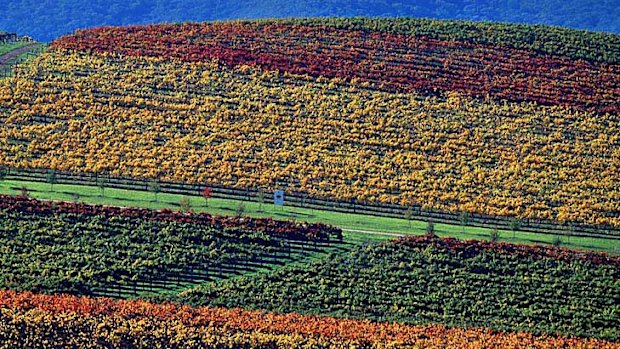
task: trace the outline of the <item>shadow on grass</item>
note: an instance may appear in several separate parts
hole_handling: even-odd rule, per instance
[[[538,244],[544,244],[548,245],[550,244],[549,241],[547,241],[535,239],[527,238],[529,239],[523,238],[520,239],[523,241],[525,241]]]
[[[291,214],[301,217],[312,218],[316,218],[316,216],[315,214],[311,214],[298,212],[292,212]]]
[[[273,212],[274,216],[278,216],[290,218],[316,218],[316,215],[310,214],[299,213],[283,212]]]

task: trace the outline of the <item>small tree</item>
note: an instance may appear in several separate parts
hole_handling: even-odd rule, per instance
[[[404,214],[404,218],[408,221],[408,226],[410,230],[411,228],[411,220],[413,216],[413,211],[411,207],[409,207],[405,210]]]
[[[562,243],[562,241],[560,237],[559,236],[555,236],[552,241],[552,245],[556,247],[559,247]]]
[[[148,187],[148,191],[152,192],[154,195],[155,202],[158,202],[158,194],[161,190],[161,187],[159,181],[156,180],[154,181],[149,182]]]
[[[100,191],[100,197],[104,197],[105,183],[106,185],[105,179],[102,177],[98,177],[97,180],[97,185]]]
[[[212,194],[212,190],[208,187],[205,187],[201,192],[201,194],[205,201],[205,207],[208,207],[208,201],[210,197],[211,199],[213,192]]]
[[[53,187],[57,182],[57,178],[55,170],[51,169],[47,174],[47,178],[46,176],[47,183],[51,184],[50,185],[51,191],[54,192],[54,187]]]
[[[432,220],[428,220],[426,229],[426,233],[429,235],[435,235],[435,228],[434,224]]]
[[[262,210],[262,205],[264,204],[265,200],[265,192],[261,189],[258,190],[257,196],[259,204],[259,210]]]
[[[190,210],[191,205],[190,204],[190,200],[186,197],[184,197],[180,199],[179,204],[181,211],[185,211],[186,212]]]
[[[465,226],[469,224],[470,220],[470,216],[468,212],[462,212],[460,215],[460,220],[462,228],[462,231],[464,234],[465,230]]]
[[[7,175],[7,170],[3,168],[0,167],[0,182],[4,181]]]
[[[567,235],[567,243],[570,244],[570,240],[572,235],[573,235],[575,230],[575,226],[571,223],[568,224]]]
[[[512,238],[512,240],[515,240],[515,236],[516,230],[517,230],[521,228],[521,224],[520,220],[516,218],[512,218],[510,221],[510,227],[513,233]]]
[[[236,212],[237,217],[241,218],[243,215],[245,211],[245,205],[242,203],[240,203],[237,205]]]
[[[26,186],[22,186],[20,190],[22,198],[23,197],[29,197],[29,191],[27,187]]]
[[[490,240],[493,242],[497,242],[499,240],[500,236],[497,228],[495,228],[491,231],[490,236]]]

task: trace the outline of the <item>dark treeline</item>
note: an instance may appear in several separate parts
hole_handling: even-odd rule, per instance
[[[80,1],[76,0],[6,0],[0,2],[0,29],[30,35],[39,40],[49,41],[61,35],[72,33],[74,29],[105,25],[117,25],[244,18],[336,16],[403,16],[513,22],[557,25],[596,31],[620,33],[620,6],[617,0],[602,1],[596,0],[515,0],[501,1],[479,0],[422,0],[418,1],[404,0],[350,0],[344,1],[328,0],[324,1],[314,0],[241,0],[237,1],[223,0],[190,1],[184,0],[133,0],[129,1],[107,0]]]

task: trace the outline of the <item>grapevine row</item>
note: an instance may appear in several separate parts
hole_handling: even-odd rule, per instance
[[[50,168],[73,172],[85,172],[198,184],[209,183],[238,188],[284,189],[318,197],[419,206],[447,211],[595,224],[620,225],[620,186],[615,169],[620,165],[620,143],[617,114],[599,115],[563,107],[544,107],[532,104],[472,100],[457,94],[422,98],[417,95],[379,91],[363,84],[285,74],[244,67],[232,69],[213,63],[163,62],[157,59],[46,53],[15,78],[0,82],[0,166],[15,168]]]
[[[539,336],[519,332],[497,332],[479,328],[463,329],[455,328],[451,329],[436,325],[416,326],[348,320],[313,316],[302,316],[294,314],[280,315],[234,309],[212,308],[193,308],[168,304],[160,305],[139,301],[113,301],[109,299],[80,298],[69,296],[49,296],[1,291],[0,296],[0,349],[39,345],[45,341],[46,348],[57,349],[70,347],[79,349],[100,348],[173,348],[185,349],[222,347],[255,349],[268,347],[273,348],[413,348],[436,349],[450,347],[466,349],[497,348],[513,349],[526,347],[540,349],[562,348],[571,349],[617,349],[619,344],[600,340]]]
[[[428,93],[452,91],[474,96],[520,101],[532,101],[546,105],[568,105],[599,112],[619,113],[620,109],[620,67],[616,65],[574,60],[507,48],[438,40],[393,33],[358,31],[294,24],[217,23],[197,24],[179,24],[140,26],[113,28],[100,28],[82,31],[54,42],[52,47],[59,50],[105,53],[175,59],[191,62],[203,62],[215,59],[230,66],[251,65],[270,70],[351,80],[355,79],[403,91],[417,91]]]
[[[15,213],[32,215],[38,217],[53,216],[57,214],[68,214],[82,216],[121,217],[133,219],[163,221],[196,224],[223,229],[232,228],[242,230],[253,230],[276,236],[281,236],[289,239],[308,240],[319,240],[328,241],[333,238],[339,240],[343,237],[341,229],[320,223],[306,223],[278,221],[270,218],[255,218],[245,217],[241,218],[229,216],[216,216],[206,213],[199,213],[175,211],[165,209],[157,211],[148,209],[131,207],[120,207],[96,205],[89,205],[81,203],[57,201],[42,201],[25,197],[0,195],[0,210]]]

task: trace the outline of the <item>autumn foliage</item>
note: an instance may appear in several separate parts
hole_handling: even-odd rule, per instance
[[[464,257],[476,255],[483,251],[493,251],[502,254],[514,255],[525,258],[549,258],[565,262],[571,262],[578,261],[590,263],[594,265],[610,265],[620,268],[620,257],[616,256],[611,256],[604,252],[590,251],[583,251],[572,249],[539,245],[523,244],[515,244],[503,242],[495,242],[483,240],[470,240],[466,241],[453,238],[439,238],[429,235],[422,236],[410,236],[402,238],[395,242],[420,249],[430,247],[445,249],[453,251]]]
[[[531,101],[547,105],[575,106],[585,110],[615,113],[620,112],[620,69],[617,65],[576,60],[509,48],[446,41],[393,33],[346,30],[329,27],[295,25],[278,23],[217,23],[195,24],[181,24],[138,26],[115,28],[106,27],[82,31],[54,42],[53,47],[62,50],[117,54],[180,60],[188,62],[204,62],[214,59],[230,66],[251,65],[270,70],[334,78],[355,79],[401,90],[431,93],[438,91],[452,91],[480,97],[488,96],[515,101]]]
[[[620,226],[620,185],[616,170],[620,164],[620,127],[618,123],[619,80],[618,62],[583,59],[533,49],[535,43],[501,46],[504,39],[468,42],[451,36],[411,35],[402,30],[390,30],[392,21],[374,23],[380,30],[338,22],[337,26],[315,22],[311,26],[293,22],[246,22],[137,26],[84,30],[55,42],[52,49],[19,71],[14,78],[0,81],[0,166],[19,168],[45,168],[244,189],[251,188],[271,192],[277,188],[302,196],[365,203],[393,204],[446,211],[568,223],[585,223],[611,230]],[[594,48],[597,56],[607,52],[603,47]]]
[[[91,205],[80,203],[57,201],[41,201],[29,198],[0,195],[0,210],[7,210],[8,212],[29,214],[40,216],[50,216],[56,214],[73,214],[90,216],[125,217],[137,219],[170,221],[182,223],[193,223],[217,227],[218,229],[233,228],[264,232],[271,235],[304,240],[314,240],[318,239],[325,240],[342,237],[342,229],[320,223],[308,223],[274,220],[270,218],[253,218],[245,217],[241,218],[225,216],[216,216],[206,213],[198,213],[175,211],[164,209],[158,211],[140,208]]]
[[[499,332],[483,329],[449,329],[439,325],[413,326],[291,314],[277,315],[262,312],[217,308],[194,308],[170,304],[159,305],[141,301],[115,301],[105,298],[97,299],[60,295],[51,296],[1,291],[0,296],[0,349],[39,345],[44,342],[49,349],[73,347],[81,349],[92,348],[210,348],[217,347],[240,348],[298,348],[305,347],[328,348],[460,348],[464,349],[497,348],[556,348],[605,349],[620,348],[618,344],[599,340],[540,336],[520,332],[512,333]]]

